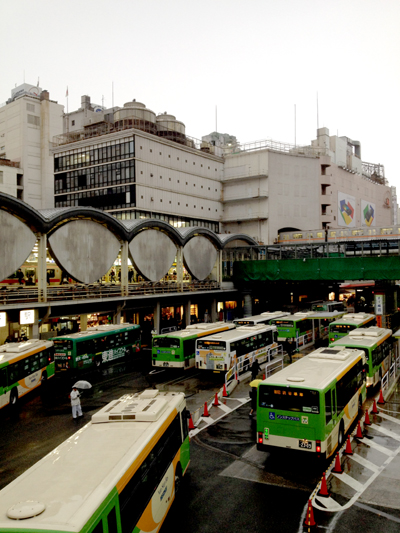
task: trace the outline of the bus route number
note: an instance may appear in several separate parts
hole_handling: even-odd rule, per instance
[[[299,440],[299,447],[303,449],[312,449],[312,443],[311,441],[303,440]]]

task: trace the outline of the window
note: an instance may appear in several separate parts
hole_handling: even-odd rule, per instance
[[[27,111],[31,112],[35,112],[35,105],[33,104],[27,103],[26,106]]]
[[[75,124],[75,120],[71,120],[73,121],[71,122],[73,127]]]
[[[27,116],[27,120],[28,124],[30,124],[39,127],[40,125],[40,117],[28,114]]]
[[[0,171],[0,183],[3,183],[3,171]]]

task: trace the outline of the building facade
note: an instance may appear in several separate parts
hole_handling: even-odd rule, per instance
[[[53,157],[50,153],[50,144],[53,137],[63,131],[63,106],[51,100],[47,91],[43,91],[40,87],[24,83],[11,91],[11,97],[4,105],[0,106],[0,170],[3,174],[3,184],[0,180],[0,191],[5,192],[25,201],[34,207],[39,209],[50,208],[54,206],[54,180]]]

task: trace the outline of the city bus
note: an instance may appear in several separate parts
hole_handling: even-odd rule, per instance
[[[310,344],[313,342],[313,338],[318,337],[318,326],[314,325],[314,335],[313,332],[313,321],[310,317],[314,312],[299,312],[294,314],[272,320],[271,324],[276,326],[278,334],[277,340],[281,342],[284,341],[296,343],[298,347],[302,346],[304,348],[306,344]]]
[[[340,347],[325,347],[316,350],[280,371],[262,381],[259,385],[257,391],[257,450],[268,451],[275,447],[314,453],[316,457],[323,458],[331,456],[344,442],[346,433],[358,414],[359,407],[363,404],[366,398],[365,369],[365,356],[363,350]]]
[[[0,491],[0,530],[10,533],[25,532],[35,533],[62,532],[107,533],[158,532],[175,498],[190,461],[187,410],[183,393],[163,392],[153,389],[134,394],[128,394],[110,403],[93,415],[91,421]]]
[[[334,321],[329,324],[329,343],[331,344],[336,341],[349,334],[353,330],[357,328],[375,326],[376,324],[376,318],[374,314],[360,313],[347,313],[337,320]]]
[[[353,330],[347,335],[330,345],[331,347],[342,346],[349,348],[356,348],[364,351],[367,361],[368,366],[366,380],[367,387],[375,386],[390,368],[394,353],[394,340],[392,336],[392,330],[373,326],[366,328],[358,328]]]
[[[264,312],[260,314],[242,318],[237,318],[232,321],[236,326],[252,325],[263,324],[270,324],[273,319],[289,315],[291,313],[287,312],[276,311],[274,312]]]
[[[343,302],[329,301],[323,301],[319,302],[316,302],[311,304],[311,310],[314,312],[318,312],[323,311],[325,312],[344,311],[345,307]]]
[[[193,324],[182,330],[161,335],[155,335],[152,340],[152,365],[156,367],[180,368],[186,370],[195,366],[195,342],[198,338],[215,333],[226,331],[235,327],[233,323],[219,322],[215,323],[203,323]]]
[[[9,404],[12,406],[16,406],[18,399],[39,386],[44,383],[44,381],[53,377],[55,372],[54,361],[54,347],[52,342],[33,339],[24,342],[14,343],[8,343],[0,346],[0,408],[4,407]]]
[[[100,325],[80,332],[50,339],[54,342],[55,352],[55,368],[56,372],[68,371],[79,371],[89,369],[93,367],[100,368],[104,363],[108,363],[124,357],[132,358],[136,353],[140,352],[141,346],[141,330],[139,325],[133,324],[125,324],[115,325],[111,324],[109,325]]]
[[[269,358],[276,354],[278,348],[277,339],[276,327],[271,325],[263,325],[259,324],[254,326],[241,326],[229,331],[207,336],[200,339],[196,340],[196,368],[203,370],[208,370],[215,373],[228,372],[236,365],[238,365],[239,370],[247,371],[255,358],[260,363],[264,362]]]

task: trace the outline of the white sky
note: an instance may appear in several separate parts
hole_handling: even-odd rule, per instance
[[[270,139],[291,143],[295,141],[294,110],[296,105],[296,144],[307,144],[316,137],[318,93],[319,125],[329,128],[331,135],[340,134],[361,142],[361,154],[364,161],[384,164],[386,177],[400,191],[400,171],[397,162],[397,128],[400,124],[400,0],[152,0],[17,0],[0,0],[1,25],[0,40],[1,59],[0,102],[5,102],[11,95],[11,89],[25,81],[49,90],[51,99],[66,105],[66,87],[69,91],[69,112],[80,107],[81,95],[88,94],[94,103],[111,107],[114,85],[114,105],[121,106],[134,98],[158,114],[167,111],[185,124],[187,135],[198,138],[215,130],[217,105],[218,132],[235,135],[241,143]]]

